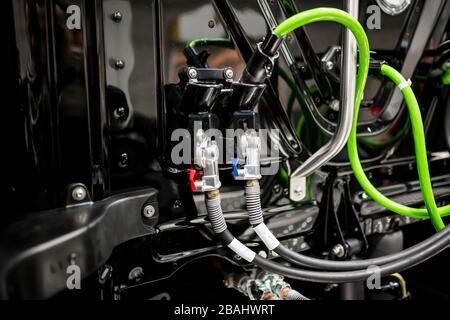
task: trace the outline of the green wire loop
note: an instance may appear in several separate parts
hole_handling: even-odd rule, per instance
[[[398,203],[386,197],[374,187],[366,175],[359,159],[357,143],[357,126],[359,110],[367,80],[370,60],[370,49],[367,36],[361,24],[353,17],[342,10],[330,8],[318,8],[296,14],[283,22],[273,32],[283,38],[289,33],[300,27],[313,22],[328,21],[340,23],[349,29],[355,37],[359,47],[359,64],[356,87],[355,111],[352,129],[347,147],[351,165],[356,178],[369,197],[391,211],[401,215],[417,218],[424,218],[429,217],[437,230],[442,230],[445,226],[441,217],[450,215],[450,205],[438,209],[434,198],[428,166],[425,139],[420,110],[412,89],[408,86],[402,90],[410,115],[416,153],[420,184],[427,209],[412,208]],[[382,74],[393,80],[397,85],[405,81],[403,77],[391,67],[384,65],[381,70]]]

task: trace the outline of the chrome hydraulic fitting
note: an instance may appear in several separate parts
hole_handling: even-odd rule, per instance
[[[257,180],[261,179],[260,166],[260,162],[261,140],[256,130],[250,129],[240,136],[239,142],[240,154],[243,156],[244,164],[241,168],[239,163],[240,159],[238,158],[234,158],[232,163],[233,167],[233,174],[236,180]]]
[[[250,110],[243,110],[234,112],[234,127],[236,131],[238,141],[235,152],[235,156],[232,160],[233,173],[235,180],[257,180],[261,179],[260,164],[261,143],[261,139],[259,135],[259,116],[257,112]]]
[[[219,189],[221,185],[219,177],[219,170],[218,166],[219,158],[219,149],[216,142],[212,140],[210,136],[205,133],[202,129],[199,129],[195,137],[194,163],[201,170],[190,169],[189,174],[189,178],[192,191],[205,192],[211,191]]]

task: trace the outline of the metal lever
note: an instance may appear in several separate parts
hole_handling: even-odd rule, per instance
[[[351,132],[355,107],[356,76],[357,66],[357,48],[355,39],[349,30],[345,30],[342,56],[343,62],[341,81],[341,92],[339,120],[337,130],[335,134],[330,141],[309,158],[298,168],[293,172],[290,178],[290,198],[294,201],[300,201],[304,199],[306,192],[302,192],[303,187],[306,187],[305,178],[332,159],[345,147]],[[359,1],[351,0],[345,0],[345,6],[349,14],[358,18],[359,8]]]

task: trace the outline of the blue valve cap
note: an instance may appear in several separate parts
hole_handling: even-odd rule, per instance
[[[233,174],[234,177],[238,177],[239,176],[238,167],[239,162],[239,158],[232,158],[232,162]]]

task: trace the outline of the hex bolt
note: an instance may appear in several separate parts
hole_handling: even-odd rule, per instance
[[[118,23],[122,21],[123,17],[122,13],[118,11],[116,13],[115,11],[112,15],[112,17],[113,21]]]
[[[116,60],[114,65],[116,69],[120,70],[125,68],[125,62],[123,60],[119,59],[117,60]]]
[[[342,244],[338,244],[333,247],[331,252],[335,257],[342,258],[345,256],[345,249],[343,245]]]
[[[144,207],[143,211],[143,215],[147,218],[152,218],[155,214],[156,210],[155,209],[152,205],[148,205]]]
[[[327,61],[325,65],[326,69],[326,70],[331,71],[334,69],[334,63],[331,61]]]
[[[189,68],[188,71],[188,75],[190,79],[197,79],[198,75],[198,72],[196,68]]]
[[[330,104],[330,108],[335,111],[339,111],[340,105],[340,104],[339,100],[335,99],[333,100],[332,100]]]
[[[226,79],[233,79],[234,75],[234,73],[233,69],[229,68],[226,68],[224,71],[224,75]]]
[[[126,109],[123,107],[119,107],[114,110],[114,117],[116,120],[120,120],[120,119],[124,118],[124,117],[126,113]]]
[[[78,186],[72,190],[72,198],[76,201],[82,201],[86,198],[87,194],[87,193],[84,187]]]

